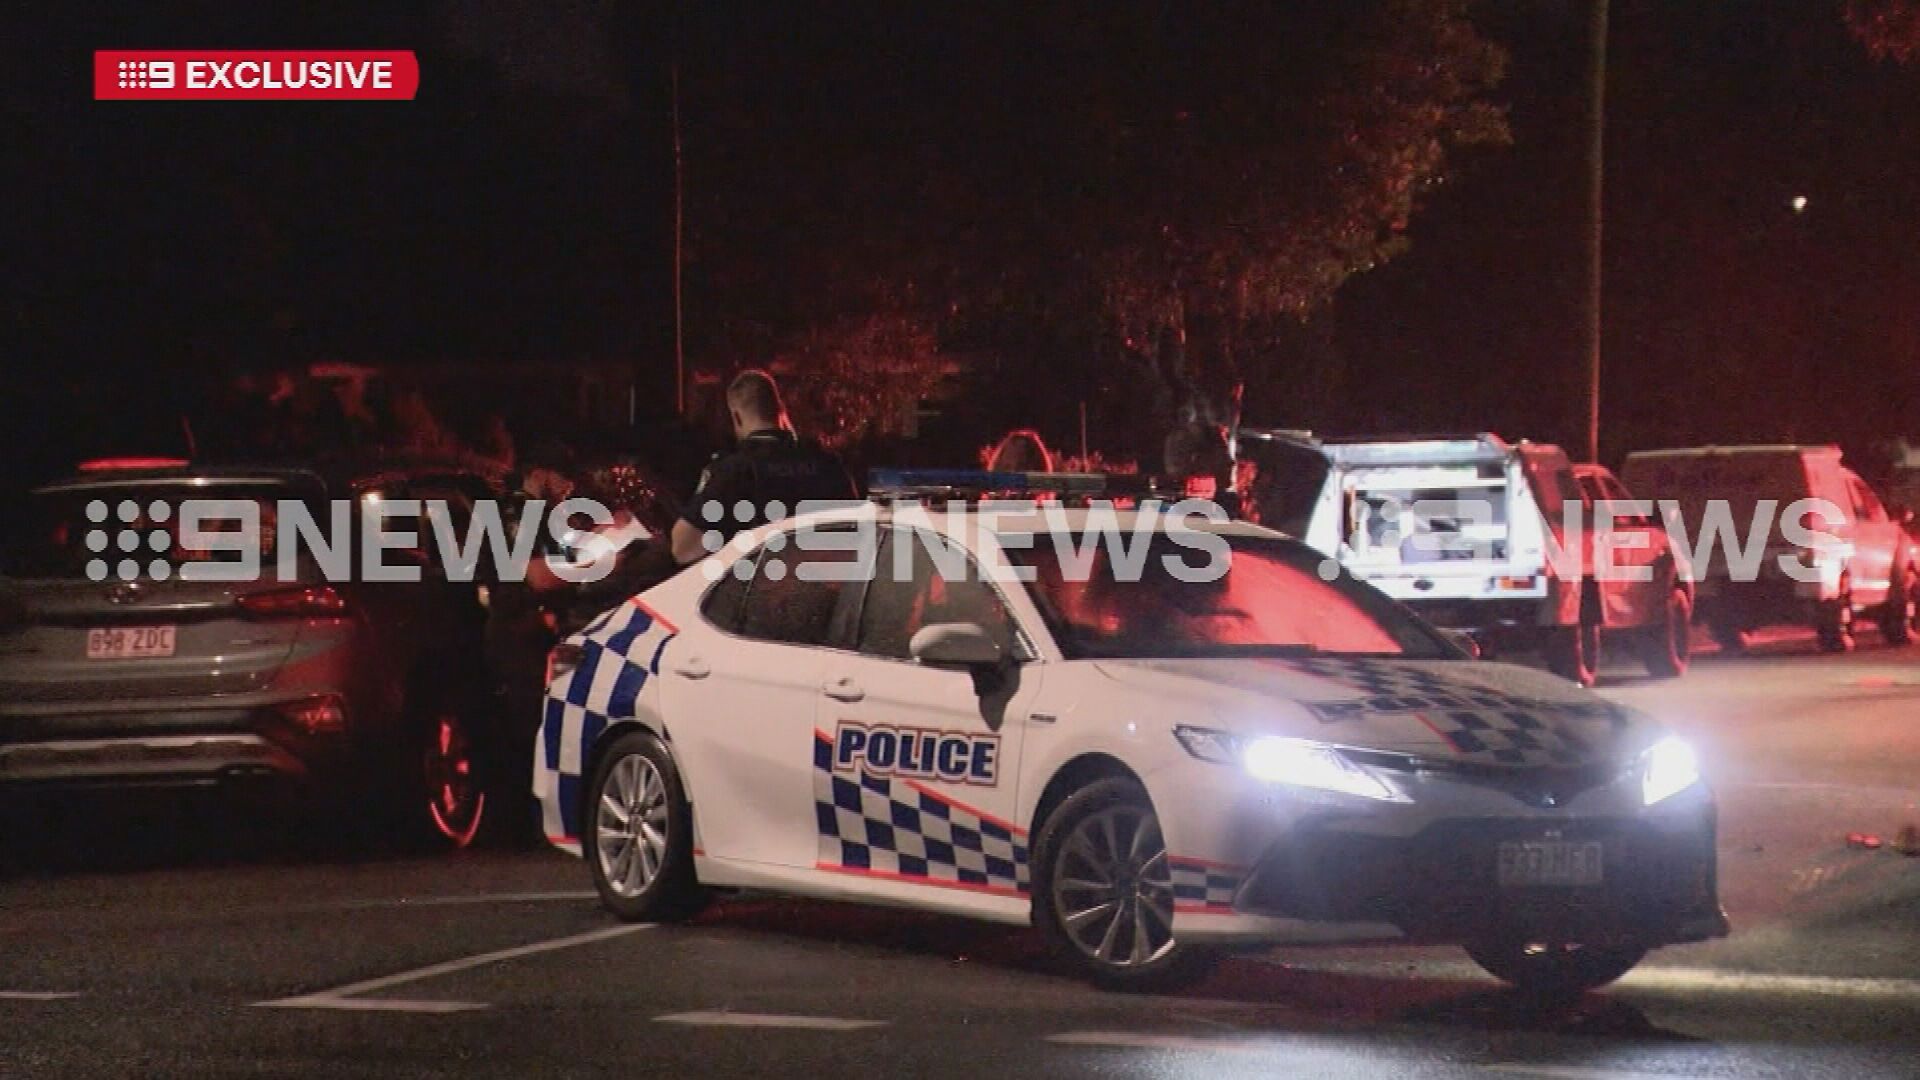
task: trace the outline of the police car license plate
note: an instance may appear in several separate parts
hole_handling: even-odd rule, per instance
[[[176,626],[159,626],[100,628],[89,629],[87,636],[87,658],[91,660],[169,657],[174,656]]]
[[[1601,884],[1603,857],[1602,844],[1596,841],[1521,841],[1500,843],[1498,851],[1498,884],[1503,887],[1552,886],[1591,886]]]

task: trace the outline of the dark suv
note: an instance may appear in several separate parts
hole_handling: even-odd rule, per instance
[[[529,749],[531,732],[509,733],[493,705],[481,645],[485,618],[480,583],[449,580],[420,521],[418,548],[387,551],[385,564],[418,564],[420,581],[368,582],[325,579],[305,546],[293,577],[276,575],[277,509],[292,500],[308,505],[314,522],[329,523],[331,501],[443,500],[461,537],[475,501],[499,494],[494,480],[467,469],[388,464],[338,468],[218,467],[141,460],[99,463],[31,493],[14,518],[0,562],[0,786],[11,794],[76,786],[269,785],[310,806],[347,814],[356,828],[376,821],[448,846],[470,844],[488,814],[488,792]],[[178,567],[216,554],[187,548],[177,508],[188,497],[257,503],[264,572],[251,582],[184,581]],[[346,512],[346,534],[328,534],[361,558],[362,515]]]

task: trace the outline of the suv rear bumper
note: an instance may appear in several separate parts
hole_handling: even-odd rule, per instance
[[[304,783],[344,776],[351,757],[351,737],[345,732],[308,733],[295,729],[280,710],[310,698],[298,698],[286,703],[224,708],[186,707],[134,709],[67,715],[45,713],[0,715],[0,788],[78,786],[97,787],[206,786],[234,782]]]
[[[304,763],[262,735],[245,733],[209,733],[103,739],[68,739],[0,745],[0,783],[37,785],[194,786],[268,778],[300,778],[308,775]]]

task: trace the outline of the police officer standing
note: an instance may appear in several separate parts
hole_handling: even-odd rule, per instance
[[[712,553],[704,537],[714,531],[727,540],[740,532],[795,513],[802,502],[859,499],[858,489],[839,458],[813,443],[800,440],[792,430],[774,378],[765,371],[753,369],[738,374],[727,387],[726,398],[737,445],[733,452],[715,458],[703,473],[692,500],[672,529],[671,550],[677,564],[688,565]]]

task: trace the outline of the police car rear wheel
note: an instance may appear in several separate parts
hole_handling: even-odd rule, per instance
[[[625,921],[646,921],[684,918],[698,910],[705,898],[693,871],[690,811],[672,757],[663,744],[647,733],[622,736],[598,762],[586,810],[590,828],[585,851],[593,880],[604,906]]]
[[[1635,946],[1552,945],[1503,940],[1469,945],[1467,950],[1471,958],[1489,973],[1521,990],[1548,996],[1579,994],[1617,980],[1638,964],[1648,950]]]
[[[1207,972],[1212,955],[1177,943],[1174,934],[1174,891],[1167,851],[1151,802],[1137,782],[1118,778],[1096,781],[1063,801],[1044,823],[1035,848],[1035,920],[1055,954],[1098,983],[1116,989],[1161,989],[1191,981]]]

